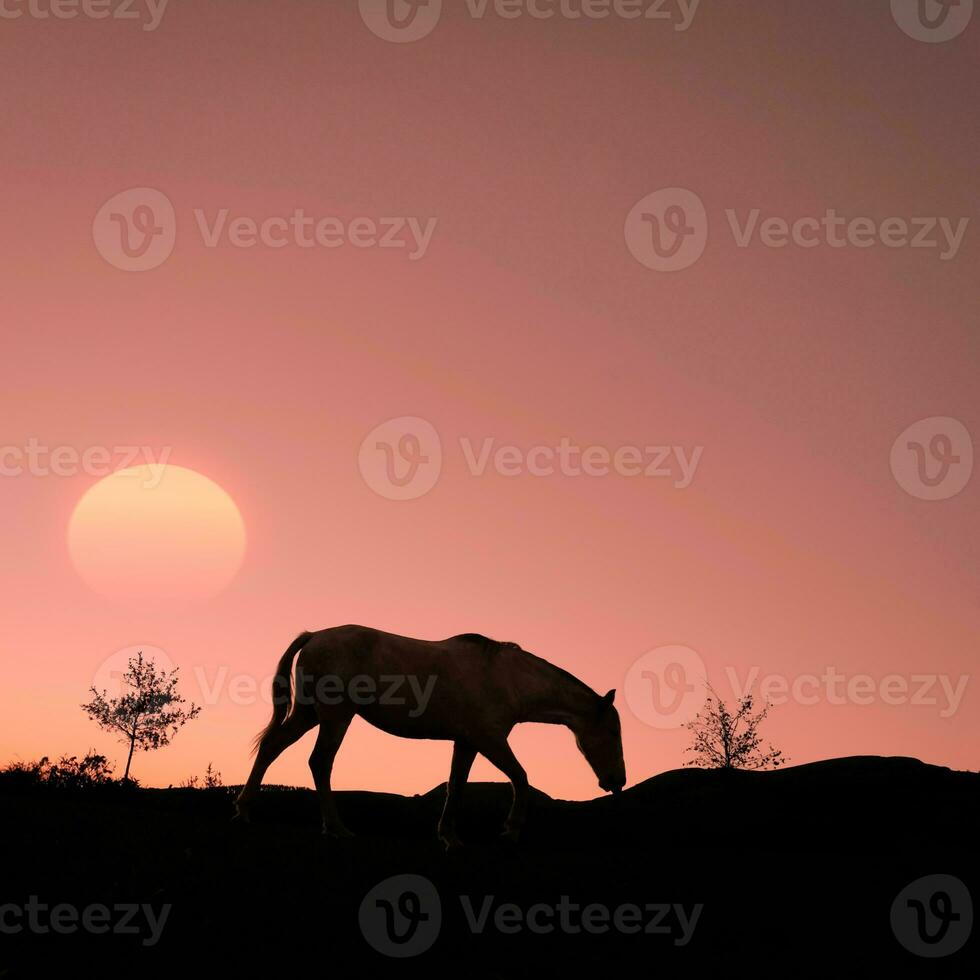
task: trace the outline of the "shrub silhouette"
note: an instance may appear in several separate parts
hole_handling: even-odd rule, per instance
[[[9,763],[2,771],[8,785],[26,787],[46,786],[64,789],[79,789],[112,784],[112,769],[105,756],[90,752],[80,759],[76,756],[63,756],[54,764],[45,756],[38,761]]]
[[[179,669],[160,671],[152,660],[145,660],[141,651],[136,658],[130,658],[128,668],[122,679],[124,684],[131,689],[117,698],[108,699],[105,689],[101,693],[92,687],[93,699],[80,707],[105,730],[115,732],[129,749],[123,781],[128,781],[134,751],[138,748],[144,752],[166,746],[184,725],[198,716],[202,709],[192,703],[187,711],[180,706],[187,702],[176,691]]]
[[[708,695],[704,706],[695,718],[684,725],[694,736],[687,752],[695,757],[685,765],[708,768],[741,769],[763,769],[784,765],[788,760],[781,751],[770,746],[764,751],[757,728],[769,713],[769,703],[753,714],[755,702],[752,695],[748,694],[739,699],[733,712],[709,684]]]
[[[202,781],[197,775],[192,775],[179,785],[182,788],[195,789],[201,788],[206,789],[225,789],[221,773],[213,768],[212,764],[209,762]]]

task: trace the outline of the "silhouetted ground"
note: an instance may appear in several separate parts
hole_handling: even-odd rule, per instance
[[[466,976],[577,976],[648,970],[651,976],[716,967],[725,977],[847,975],[866,969],[874,975],[975,976],[978,941],[975,935],[958,952],[939,958],[916,957],[898,942],[889,915],[899,891],[922,875],[953,874],[979,898],[977,828],[980,827],[980,773],[959,773],[904,758],[853,757],[763,773],[673,770],[623,792],[580,804],[535,795],[524,841],[519,846],[495,840],[507,809],[511,792],[506,784],[470,784],[459,829],[470,846],[458,854],[445,855],[434,834],[445,787],[414,798],[360,792],[338,793],[342,817],[359,836],[352,841],[328,842],[320,834],[315,794],[308,790],[269,788],[254,806],[253,824],[243,827],[229,823],[233,808],[228,790],[20,790],[0,778],[0,903],[171,906],[157,944],[144,945],[152,933],[141,914],[139,936],[0,932],[0,978],[45,976],[66,959],[83,976],[202,976],[213,964],[223,975],[264,968],[337,977],[337,970],[355,968],[367,975],[414,975],[419,969]],[[397,910],[396,893],[369,901],[371,938],[362,934],[361,900],[381,881],[405,873],[430,881],[441,908],[423,893],[422,911],[430,916],[414,934],[403,917],[391,919],[397,937],[431,935],[433,945],[418,956],[399,960],[375,951],[385,899]],[[568,908],[596,904],[611,924],[617,907],[640,906],[640,925],[648,927],[666,903],[668,935],[581,930],[582,916]],[[565,904],[567,920],[538,909],[531,920],[553,930],[501,931],[493,916],[501,904],[515,903],[522,912],[504,915],[503,930],[534,906]],[[467,908],[478,918],[488,895],[491,912],[481,933],[468,924]],[[676,907],[688,918],[703,905],[686,943]],[[635,928],[628,912],[620,913],[626,928]]]

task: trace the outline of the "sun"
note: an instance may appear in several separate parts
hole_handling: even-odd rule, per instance
[[[73,566],[86,584],[100,594],[111,599],[154,604],[210,598],[224,589],[233,579],[245,558],[246,534],[243,520],[235,501],[218,484],[194,470],[168,464],[146,464],[118,470],[92,486],[80,499],[71,516],[68,528],[68,549]]]

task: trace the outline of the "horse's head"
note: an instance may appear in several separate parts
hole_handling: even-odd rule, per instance
[[[600,788],[607,792],[618,793],[626,783],[626,779],[619,714],[613,703],[615,691],[611,690],[604,696],[597,699],[594,711],[581,718],[575,729],[576,743],[598,778]]]

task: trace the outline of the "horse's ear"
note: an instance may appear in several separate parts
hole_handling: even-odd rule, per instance
[[[615,689],[614,689],[607,692],[602,698],[603,703],[607,705],[612,705],[614,701],[615,693]]]

